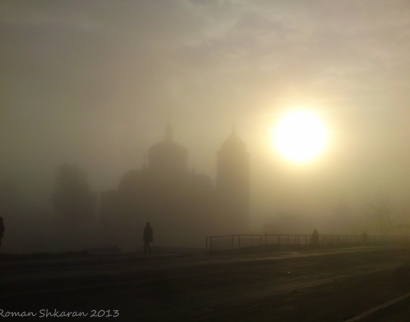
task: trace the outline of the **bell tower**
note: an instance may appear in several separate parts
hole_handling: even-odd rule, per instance
[[[245,144],[236,133],[235,125],[233,125],[231,134],[222,144],[220,149],[217,153],[217,167],[216,190],[219,209],[224,228],[226,234],[231,234],[247,233],[249,229],[250,193],[250,166],[249,162],[250,158],[249,154],[246,150]]]
[[[165,135],[164,139],[160,142],[154,145],[149,148],[148,157],[148,168],[155,171],[170,173],[179,173],[187,171],[187,166],[188,154],[187,149],[178,143],[173,140],[173,128],[169,122],[165,129]]]

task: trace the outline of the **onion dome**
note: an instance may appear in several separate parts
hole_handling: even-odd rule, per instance
[[[233,125],[232,128],[232,132],[230,136],[222,143],[221,147],[220,152],[224,153],[225,152],[231,153],[234,152],[238,152],[242,153],[246,152],[246,146],[242,139],[240,139],[235,130],[235,125]]]
[[[174,170],[178,171],[187,169],[187,165],[188,153],[186,148],[173,140],[172,133],[173,135],[173,129],[169,122],[165,130],[165,136],[164,140],[155,144],[149,148],[149,168],[157,170]]]

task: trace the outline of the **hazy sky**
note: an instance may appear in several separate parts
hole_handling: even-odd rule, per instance
[[[314,211],[326,211],[338,203],[341,192],[349,200],[380,186],[406,194],[410,189],[410,108],[410,5],[408,1],[313,0],[251,1],[149,0],[145,1],[85,0],[0,0],[0,176],[16,178],[25,191],[46,196],[51,192],[56,167],[64,162],[77,163],[88,171],[91,184],[96,191],[116,188],[122,175],[128,170],[141,167],[149,147],[163,138],[168,112],[172,114],[175,140],[188,148],[190,167],[194,158],[197,171],[208,173],[214,180],[216,169],[216,151],[230,133],[233,120],[251,155],[252,200],[254,214],[266,211],[297,203]],[[281,112],[294,106],[310,107],[322,118],[331,135],[327,152],[313,164],[303,167],[289,165],[280,160],[272,147],[270,133]]]

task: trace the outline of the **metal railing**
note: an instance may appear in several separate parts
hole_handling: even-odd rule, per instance
[[[215,236],[206,238],[206,251],[224,251],[235,250],[248,247],[267,245],[305,245],[312,244],[312,235],[306,234],[267,234],[263,235],[237,235]],[[365,241],[361,235],[320,235],[316,244],[375,244],[398,243],[410,243],[410,236],[368,236]]]

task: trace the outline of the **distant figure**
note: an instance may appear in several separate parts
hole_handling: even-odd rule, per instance
[[[311,243],[314,244],[318,244],[319,242],[319,235],[316,229],[315,229],[313,233],[312,232]]]
[[[3,234],[5,230],[3,219],[4,218],[0,217],[0,247],[1,245],[1,239],[3,238]]]
[[[150,242],[153,242],[153,230],[148,221],[146,224],[146,226],[144,229],[143,242],[144,240],[144,255],[151,254],[150,246]]]
[[[362,237],[362,242],[365,243],[366,243],[368,239],[368,235],[367,235],[366,231],[364,231],[361,237]]]

